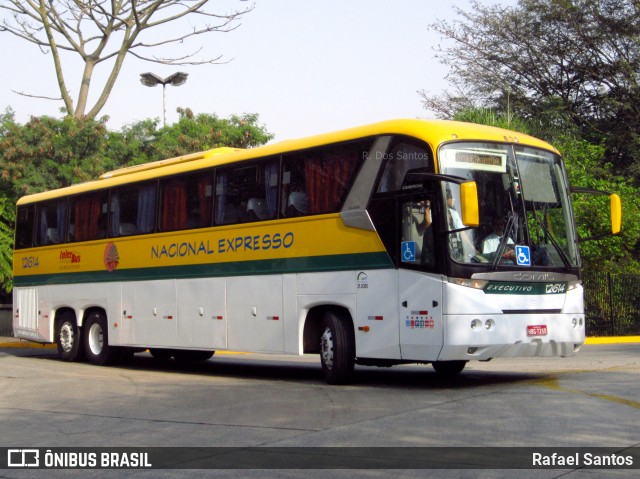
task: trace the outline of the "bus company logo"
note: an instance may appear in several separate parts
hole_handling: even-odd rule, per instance
[[[106,268],[108,272],[114,271],[117,267],[119,263],[119,254],[116,246],[112,243],[108,243],[105,248],[104,255],[104,263]]]
[[[76,252],[67,250],[64,250],[60,251],[60,253],[59,258],[61,262],[61,263],[65,263],[74,264],[80,263],[81,259],[81,255]]]
[[[8,449],[7,454],[7,466],[11,468],[18,467],[22,468],[29,467],[40,467],[40,459],[39,457],[40,453],[39,449]]]
[[[357,289],[368,289],[368,277],[366,273],[364,272],[360,272],[357,276]]]

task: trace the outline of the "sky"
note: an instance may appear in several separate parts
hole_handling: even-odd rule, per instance
[[[423,108],[418,91],[423,90],[434,95],[446,88],[447,68],[437,61],[434,49],[442,39],[427,26],[438,20],[455,18],[454,6],[470,10],[470,0],[317,0],[313,2],[296,0],[255,0],[255,9],[242,18],[239,28],[229,33],[213,33],[199,37],[186,48],[203,48],[203,53],[211,57],[223,55],[224,64],[175,67],[144,62],[131,57],[127,58],[108,103],[99,116],[108,115],[107,127],[118,131],[124,126],[148,118],[163,118],[162,87],[149,88],[140,83],[140,73],[152,72],[164,78],[177,71],[189,73],[188,81],[182,87],[166,87],[166,119],[169,124],[178,120],[177,107],[189,108],[196,113],[212,113],[224,118],[233,114],[258,113],[262,125],[275,136],[275,141],[307,136],[394,118],[431,118],[433,114]],[[10,107],[21,124],[33,116],[49,115],[60,118],[62,103],[18,95],[15,91],[51,97],[59,96],[50,55],[42,54],[38,48],[3,32],[0,36],[6,70],[0,79],[0,112]],[[79,78],[81,65],[69,56],[64,57],[73,97],[78,87],[71,81]],[[220,5],[220,10],[246,7],[248,3],[229,0],[209,0],[212,6]],[[499,0],[491,3],[513,4],[516,0]],[[96,71],[95,84],[99,81],[104,69]]]

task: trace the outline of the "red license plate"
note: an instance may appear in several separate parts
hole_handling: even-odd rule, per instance
[[[528,326],[527,327],[527,336],[531,337],[532,336],[545,336],[548,334],[548,330],[547,325],[530,325]]]

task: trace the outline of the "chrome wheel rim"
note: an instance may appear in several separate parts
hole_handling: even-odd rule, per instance
[[[321,337],[321,355],[322,363],[327,369],[331,369],[333,364],[333,339],[331,333],[330,328],[326,327]]]
[[[72,350],[75,338],[73,325],[69,322],[65,322],[62,326],[60,330],[59,338],[60,346],[64,352],[69,352]]]

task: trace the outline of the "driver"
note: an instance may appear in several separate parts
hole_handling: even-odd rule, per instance
[[[482,241],[482,254],[488,254],[495,253],[497,250],[504,236],[505,220],[502,216],[494,216],[492,219],[492,227],[493,231]],[[515,254],[513,248],[511,248],[503,254],[503,257],[507,259],[515,259]],[[513,240],[508,236],[507,241],[507,245],[514,245]]]

